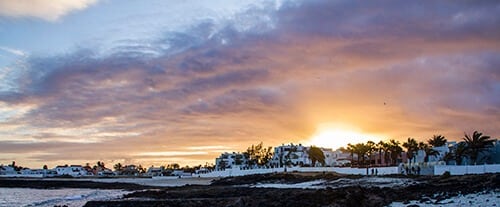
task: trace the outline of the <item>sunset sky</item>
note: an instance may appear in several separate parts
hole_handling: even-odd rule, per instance
[[[175,162],[184,165],[213,163],[216,156],[225,151],[244,151],[247,146],[263,141],[265,145],[274,146],[292,142],[336,148],[350,142],[393,139],[404,140],[409,137],[426,140],[436,134],[442,134],[449,140],[460,140],[465,132],[479,131],[494,138],[500,137],[500,1],[450,1],[258,0],[137,0],[131,1],[109,0],[0,0],[0,163],[8,164],[15,160],[19,165],[38,168],[44,165],[94,163],[101,159],[110,167],[112,163],[162,165]]]

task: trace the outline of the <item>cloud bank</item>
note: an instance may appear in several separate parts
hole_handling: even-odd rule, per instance
[[[500,112],[500,27],[500,5],[493,1],[485,1],[479,4],[464,1],[420,2],[379,1],[375,2],[339,1],[284,2],[277,11],[273,4],[260,9],[252,8],[239,15],[266,14],[269,18],[244,30],[238,27],[238,21],[234,19],[234,24],[215,25],[204,22],[194,26],[186,33],[167,33],[156,42],[171,45],[168,49],[158,49],[160,55],[151,56],[146,53],[124,51],[101,57],[91,48],[53,57],[30,57],[28,70],[16,78],[17,89],[0,93],[0,100],[12,113],[0,122],[0,135],[4,136],[0,149],[4,154],[2,161],[12,159],[11,154],[30,152],[24,159],[35,163],[67,160],[82,161],[105,159],[112,161],[136,161],[155,164],[163,164],[181,159],[188,163],[205,163],[222,151],[243,150],[245,146],[263,141],[271,145],[302,141],[312,135],[321,123],[337,122],[362,128],[364,132],[384,135],[388,138],[403,140],[410,136],[424,140],[439,132],[452,140],[458,140],[466,131],[479,130],[494,137],[499,136]],[[221,146],[207,149],[205,153],[193,153],[193,147]]]

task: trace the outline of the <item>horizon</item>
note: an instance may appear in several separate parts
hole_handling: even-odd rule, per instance
[[[57,166],[74,165],[79,165],[83,166],[88,164],[88,165],[92,166],[99,162],[105,163],[106,168],[112,169],[115,164],[119,163],[125,166],[129,165],[133,165],[142,166],[143,168],[156,167],[166,166],[174,164],[178,164],[182,168],[186,167],[209,166],[214,166],[214,163],[210,162],[189,164],[183,165],[182,162],[176,162],[164,163],[157,165],[144,165],[141,163],[126,163],[116,162],[106,163],[101,160],[97,160],[95,161],[91,161],[83,163],[57,163],[51,168],[50,165],[46,165],[51,169],[56,168]],[[337,147],[339,148],[324,147],[326,146],[312,144],[292,143],[282,143],[281,145],[271,146],[266,145],[262,142],[258,142],[262,143],[263,147],[272,147],[273,151],[277,147],[285,145],[299,145],[312,147],[313,146],[321,148],[325,148],[330,149],[333,151],[339,151],[337,150],[347,149],[348,145]],[[221,155],[225,153],[245,153],[249,146],[243,150],[233,151],[225,151],[220,153],[219,156],[211,158],[213,162],[216,159]],[[369,142],[373,142],[376,144],[381,141],[384,142],[389,142],[391,139],[374,141],[374,140],[369,139],[364,142],[352,142],[347,144],[356,144]],[[22,164],[20,165],[14,160],[12,161],[16,163],[16,166],[20,166],[25,168],[36,169],[40,169],[42,168],[23,166]],[[447,143],[454,142],[461,142],[465,140],[447,140],[446,139]],[[402,148],[404,142],[400,140],[397,140]],[[428,140],[416,140],[428,144]],[[10,165],[4,163],[0,163],[0,165]],[[490,137],[494,140],[499,140],[496,138]],[[254,146],[259,143],[250,145]],[[483,134],[485,136],[489,136],[484,134]],[[411,136],[407,138],[412,138]]]
[[[395,139],[401,142],[410,136],[421,142],[441,133],[450,141],[461,141],[464,133],[471,134],[476,130],[497,140],[500,136],[500,26],[500,2],[491,1],[473,3],[466,1],[416,2],[382,1],[365,2],[361,1],[251,0],[236,1],[220,0],[205,2],[152,0],[136,2],[124,2],[116,0],[77,0],[67,3],[45,0],[17,1],[0,0],[0,163],[9,164],[14,160],[21,165],[36,168],[46,165],[93,163],[101,160],[108,165],[120,162],[146,166],[176,163],[182,166],[212,163],[221,152],[245,151],[248,146],[262,142],[267,146],[296,143],[336,149],[349,143]]]

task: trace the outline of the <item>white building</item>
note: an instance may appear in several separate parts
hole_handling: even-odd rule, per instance
[[[97,172],[97,175],[100,176],[115,176],[116,174],[110,169],[105,168]],[[86,173],[88,173],[85,170],[83,171]],[[85,173],[84,175],[86,175]]]
[[[327,160],[326,154],[328,154],[327,152],[325,155],[325,163],[330,166],[337,167],[342,167],[350,165],[351,161],[350,153],[346,153],[339,150],[336,150],[331,153],[331,155],[328,161]]]
[[[297,145],[291,144],[285,145],[279,146],[274,148],[274,153],[273,157],[271,161],[271,166],[276,167],[283,167],[284,165],[303,166],[311,166],[312,162],[309,157],[308,150],[309,152],[310,147],[307,147],[300,144]],[[335,166],[339,161],[339,159],[345,158],[341,152],[333,151],[329,148],[323,148],[319,147],[322,151],[325,157],[325,166]],[[320,166],[320,163],[316,163],[316,166]]]
[[[163,172],[165,171],[164,167],[156,167],[152,166],[150,167],[149,167],[146,173],[149,176],[163,176]]]
[[[19,173],[13,168],[15,167],[9,166],[0,165],[0,175],[14,175]]]
[[[54,170],[56,171],[57,175],[69,175],[75,177],[83,176],[88,174],[86,170],[85,171],[81,165],[73,165],[67,166],[69,165],[65,165],[63,166],[57,166]]]
[[[24,177],[24,175],[29,176],[35,176],[39,175],[43,177],[53,177],[57,175],[57,172],[55,170],[43,169],[24,169],[20,171],[22,172],[21,173]]]
[[[442,161],[445,155],[451,151],[447,145],[442,145],[444,146],[436,147],[431,148],[437,152],[437,154],[433,156],[429,156],[428,158],[428,162],[435,162]],[[455,142],[450,143],[449,141],[450,144],[455,145]]]
[[[215,160],[216,168],[218,170],[222,170],[230,168],[245,168],[249,167],[248,164],[248,157],[246,154],[242,153],[237,153],[233,152],[231,153],[226,152],[222,154]]]
[[[286,165],[302,166],[311,164],[311,162],[308,156],[307,151],[307,147],[300,145],[302,144],[297,145],[292,144],[288,145],[284,145],[280,146],[274,148],[274,152],[273,157],[271,161],[271,166],[276,167],[282,167]]]

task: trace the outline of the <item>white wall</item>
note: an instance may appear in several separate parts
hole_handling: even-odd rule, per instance
[[[442,175],[445,171],[449,171],[451,175],[458,175],[473,174],[494,173],[499,173],[500,171],[500,164],[494,164],[492,165],[464,165],[460,166],[450,165],[442,165],[438,166],[438,165],[434,166],[434,175]]]
[[[194,176],[205,177],[219,177],[236,176],[240,176],[254,174],[262,174],[278,172],[284,172],[284,168],[273,168],[255,169],[243,170],[232,168],[234,169],[229,169],[222,171],[214,171],[209,173],[203,174],[194,175]],[[349,168],[327,167],[291,167],[287,168],[287,172],[334,172],[344,174],[353,174],[366,175],[366,168]],[[398,174],[398,167],[378,167],[373,169],[378,169],[378,175],[394,174]],[[369,174],[371,174],[371,168],[369,168]]]

